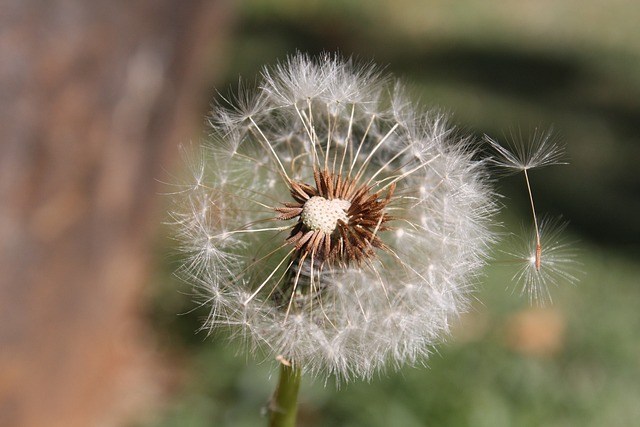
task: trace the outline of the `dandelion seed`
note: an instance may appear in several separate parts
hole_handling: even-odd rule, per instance
[[[510,173],[522,172],[524,176],[533,220],[533,235],[531,240],[519,254],[525,262],[522,268],[513,278],[522,285],[523,292],[527,293],[531,302],[541,305],[552,300],[548,289],[548,283],[556,285],[561,277],[567,282],[574,283],[577,277],[568,271],[564,273],[561,268],[573,262],[572,257],[566,245],[557,243],[558,235],[567,225],[547,219],[540,223],[538,221],[528,170],[556,164],[562,164],[561,159],[563,155],[563,149],[553,141],[551,131],[540,132],[536,129],[530,143],[526,143],[522,137],[514,138],[507,148],[485,135],[485,138],[498,154],[497,158],[492,159],[493,164],[506,170]]]
[[[244,90],[231,108],[216,107],[210,118],[211,142],[206,146],[207,162],[195,162],[197,185],[189,182],[173,215],[187,258],[182,271],[187,280],[196,284],[212,310],[205,328],[228,325],[254,350],[258,348],[312,374],[334,374],[340,379],[367,378],[386,367],[398,367],[424,359],[448,332],[451,321],[465,310],[472,285],[484,263],[494,235],[488,229],[495,206],[483,162],[476,161],[468,139],[456,136],[441,114],[417,110],[399,86],[370,66],[363,67],[329,54],[315,59],[299,54],[274,68],[265,70],[253,96]]]

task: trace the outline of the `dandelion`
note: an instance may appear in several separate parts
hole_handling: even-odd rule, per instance
[[[563,243],[560,237],[567,224],[560,221],[546,218],[539,222],[536,210],[528,170],[556,164],[562,164],[563,149],[553,140],[552,131],[540,132],[537,128],[530,143],[526,143],[522,137],[513,140],[508,147],[502,146],[488,136],[484,137],[499,155],[492,162],[510,173],[522,172],[524,176],[533,220],[532,237],[525,237],[518,245],[518,250],[509,254],[523,261],[522,267],[514,276],[514,281],[522,286],[522,292],[527,294],[531,303],[542,305],[551,301],[551,295],[548,288],[550,284],[556,285],[562,280],[573,284],[578,280],[572,271],[575,264],[575,259],[567,243]]]
[[[173,217],[187,259],[180,274],[196,286],[211,310],[205,328],[227,326],[254,351],[259,350],[280,361],[284,376],[298,382],[300,370],[315,375],[334,375],[338,380],[369,379],[376,372],[422,361],[448,334],[451,322],[465,310],[475,280],[485,262],[494,236],[489,227],[495,206],[482,161],[476,160],[468,138],[458,136],[440,113],[422,111],[412,105],[402,88],[370,66],[361,66],[335,56],[325,55],[315,59],[299,54],[273,68],[265,69],[255,92],[243,90],[224,107],[216,107],[210,117],[211,141],[189,161],[193,177],[186,183]],[[271,411],[277,414],[284,403],[278,399]]]

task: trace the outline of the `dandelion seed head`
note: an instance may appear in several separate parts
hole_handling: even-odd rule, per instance
[[[246,89],[210,114],[211,138],[193,162],[196,171],[172,214],[186,259],[181,274],[196,287],[211,310],[205,328],[227,325],[250,350],[259,350],[275,357],[280,355],[311,374],[334,374],[340,379],[369,378],[375,373],[424,360],[449,331],[450,322],[467,308],[469,294],[486,258],[494,236],[489,227],[495,206],[482,161],[476,161],[469,140],[453,131],[442,114],[420,110],[409,98],[404,90],[372,65],[360,65],[330,54],[315,58],[299,54],[265,71],[253,94]]]

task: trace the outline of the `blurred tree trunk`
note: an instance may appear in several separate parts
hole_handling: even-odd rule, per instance
[[[172,145],[191,140],[202,120],[204,85],[209,80],[229,18],[227,3],[208,0],[121,0],[99,1],[69,0],[4,0],[0,10],[0,427],[119,425],[144,400],[154,382],[141,373],[153,367],[149,342],[141,321],[143,289],[147,279],[150,238],[159,222],[156,179],[162,176],[160,168],[171,164]]]

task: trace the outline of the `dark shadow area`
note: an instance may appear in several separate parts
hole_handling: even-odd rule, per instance
[[[557,94],[565,93],[573,88],[583,76],[585,70],[579,60],[536,52],[517,51],[487,46],[482,47],[452,44],[432,47],[426,52],[409,56],[403,55],[393,60],[393,67],[417,80],[433,79],[438,81],[459,82],[482,87],[487,91],[506,94],[515,97],[525,97],[529,100],[547,99]]]

